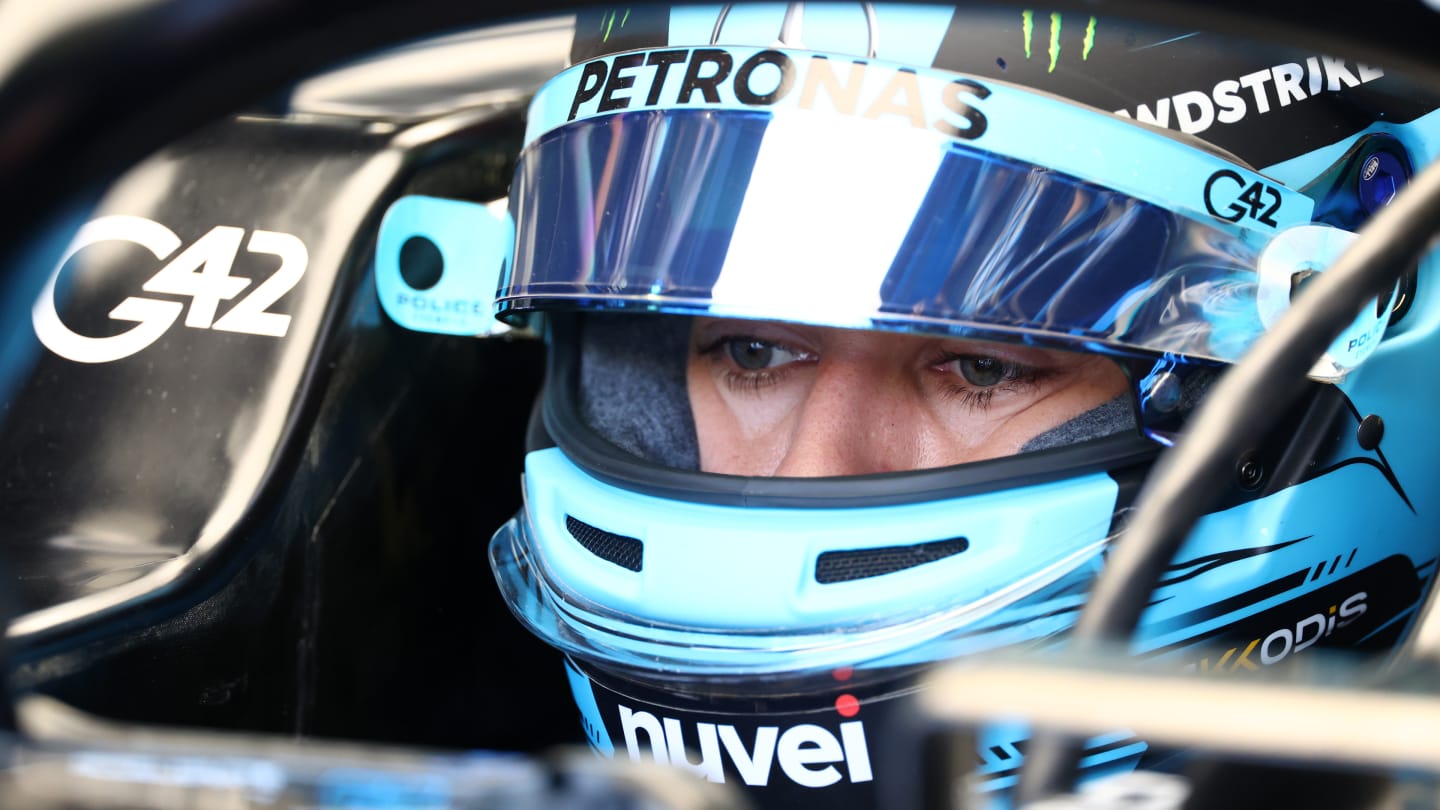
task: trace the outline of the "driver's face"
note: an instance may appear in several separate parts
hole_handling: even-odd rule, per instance
[[[1009,344],[753,321],[697,318],[692,332],[686,379],[699,439],[701,468],[709,472],[766,476],[835,476],[930,468],[1013,454],[1037,435],[1123,394],[1128,380],[1117,365],[1102,357]]]

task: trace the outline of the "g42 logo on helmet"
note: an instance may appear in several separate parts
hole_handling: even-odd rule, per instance
[[[167,227],[143,217],[112,215],[89,221],[78,232],[53,271],[32,310],[33,325],[41,343],[57,355],[81,363],[105,363],[128,357],[150,346],[172,327],[186,305],[178,301],[138,296],[127,297],[109,312],[109,319],[136,324],[118,335],[95,338],[75,333],[61,321],[55,303],[56,283],[64,266],[83,249],[102,242],[117,241],[140,245],[164,265],[141,286],[145,292],[189,297],[190,301],[184,322],[187,327],[277,337],[285,336],[292,316],[267,310],[301,281],[308,263],[308,253],[302,241],[290,234],[253,229],[245,242],[245,228],[217,225],[182,251],[183,240]],[[218,303],[234,299],[251,286],[252,279],[229,275],[243,242],[247,253],[278,256],[279,267],[217,318]]]
[[[1280,210],[1282,199],[1280,191],[1276,188],[1258,181],[1246,185],[1245,180],[1235,171],[1225,169],[1216,172],[1209,177],[1204,188],[1205,207],[1212,216],[1233,223],[1245,217],[1275,229],[1278,225],[1275,216]]]

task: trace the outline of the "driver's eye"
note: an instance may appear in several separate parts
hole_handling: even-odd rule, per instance
[[[729,344],[729,354],[732,360],[740,367],[747,370],[759,370],[769,366],[774,354],[774,348],[771,344],[757,340],[735,340]]]
[[[728,341],[727,350],[730,359],[740,368],[747,371],[758,371],[791,362],[798,358],[798,354],[778,344],[755,338],[737,338]]]
[[[965,357],[959,359],[956,364],[964,379],[974,385],[982,387],[990,387],[998,384],[1007,378],[1007,365],[1002,361],[993,357]]]

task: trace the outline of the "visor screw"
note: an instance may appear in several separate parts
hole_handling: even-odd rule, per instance
[[[1178,376],[1172,373],[1163,373],[1150,386],[1145,396],[1146,404],[1156,412],[1168,414],[1176,410],[1180,405],[1182,387]]]
[[[1263,465],[1254,457],[1253,453],[1248,453],[1239,460],[1236,470],[1239,485],[1244,489],[1251,490],[1258,488],[1264,475]]]
[[[1383,420],[1378,414],[1370,414],[1363,418],[1357,430],[1356,439],[1361,448],[1367,451],[1373,451],[1379,446],[1384,434],[1384,425]]]
[[[1373,213],[1390,202],[1407,180],[1408,174],[1399,158],[1389,151],[1377,150],[1369,155],[1360,165],[1356,190],[1361,205],[1367,213]]]

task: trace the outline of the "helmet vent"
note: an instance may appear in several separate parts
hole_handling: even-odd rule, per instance
[[[613,533],[603,530],[567,515],[566,520],[567,530],[582,546],[593,554],[607,561],[632,571],[639,572],[643,564],[643,542],[637,539]]]
[[[908,545],[822,553],[817,559],[815,577],[819,583],[826,584],[882,576],[942,559],[961,553],[968,548],[968,541],[963,537]]]

